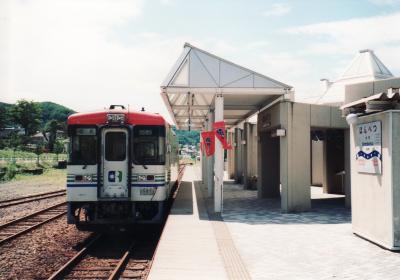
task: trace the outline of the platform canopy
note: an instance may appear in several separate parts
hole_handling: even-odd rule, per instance
[[[213,110],[215,94],[222,94],[224,98],[224,120],[228,126],[234,126],[252,115],[273,101],[283,96],[289,98],[293,95],[292,87],[288,85],[238,65],[212,54],[186,43],[185,43],[183,51],[161,86],[161,94],[172,118],[177,127],[181,129],[189,128],[198,130],[203,128],[209,111]]]

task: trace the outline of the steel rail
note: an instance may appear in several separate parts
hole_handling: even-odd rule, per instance
[[[52,280],[61,279],[75,266],[80,262],[83,257],[87,254],[89,249],[99,240],[102,235],[100,234],[96,236],[95,236],[89,243],[76,254],[66,263],[49,277],[48,280]]]
[[[112,273],[108,279],[109,280],[115,280],[119,279],[120,276],[124,269],[126,265],[129,260],[130,255],[133,248],[135,244],[135,242],[132,242],[128,249],[126,251],[121,259]]]
[[[49,210],[51,210],[58,207],[66,204],[66,202],[62,202],[41,210],[37,211],[33,213],[22,217],[0,225],[0,229],[2,229],[9,226],[19,222],[21,222],[25,220],[35,216],[43,213]]]
[[[0,208],[3,208],[11,206],[17,205],[34,201],[38,201],[44,199],[61,196],[65,196],[66,192],[65,190],[59,190],[61,191],[56,191],[52,192],[37,194],[23,197],[0,201]]]
[[[65,215],[67,211],[63,211],[59,213],[55,213],[51,212],[50,214],[55,214],[51,217],[38,222],[36,222],[34,218],[40,216],[38,215],[44,214],[48,211],[50,211],[67,203],[63,202],[31,214],[15,220],[9,222],[5,224],[0,225],[0,229],[5,230],[19,223],[24,222],[34,222],[34,225],[22,225],[27,227],[27,228],[20,230],[14,233],[2,232],[0,230],[0,235],[6,235],[5,238],[0,240],[0,245],[10,241],[21,235],[31,231],[36,228],[55,219]],[[29,221],[32,217],[33,221]]]
[[[95,246],[102,236],[101,233],[95,237],[83,248],[77,253],[66,263],[49,277],[48,280],[53,280],[64,279],[69,273],[73,271],[76,266],[81,262],[88,253],[90,249],[91,249]],[[110,276],[106,279],[110,280],[114,280],[118,279],[124,270],[126,265],[129,260],[131,252],[135,244],[135,241],[133,241],[123,255],[119,261],[116,266],[111,272]],[[104,277],[99,277],[102,278]]]

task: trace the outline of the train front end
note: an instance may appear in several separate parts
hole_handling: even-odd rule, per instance
[[[67,183],[68,223],[76,225],[81,230],[97,230],[115,228],[125,228],[137,224],[158,224],[162,222],[165,216],[165,207],[175,180],[171,175],[177,168],[177,156],[172,155],[172,151],[178,151],[170,138],[170,128],[163,118],[157,114],[128,112],[123,107],[117,110],[115,106],[111,106],[109,110],[101,112],[82,114],[73,114],[68,120],[68,129],[70,141]]]

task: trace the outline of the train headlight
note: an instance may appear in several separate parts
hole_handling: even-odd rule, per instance
[[[83,181],[90,182],[92,181],[92,175],[87,175],[83,176]]]
[[[138,181],[146,181],[147,180],[146,175],[139,175],[138,177]]]

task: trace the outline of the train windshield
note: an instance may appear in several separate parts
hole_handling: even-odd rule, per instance
[[[133,149],[133,161],[135,164],[154,165],[161,165],[165,164],[165,126],[134,126]]]
[[[69,164],[74,165],[93,165],[97,163],[97,143],[96,128],[90,127],[91,128],[85,127],[76,127],[71,132],[70,144],[69,155]]]

